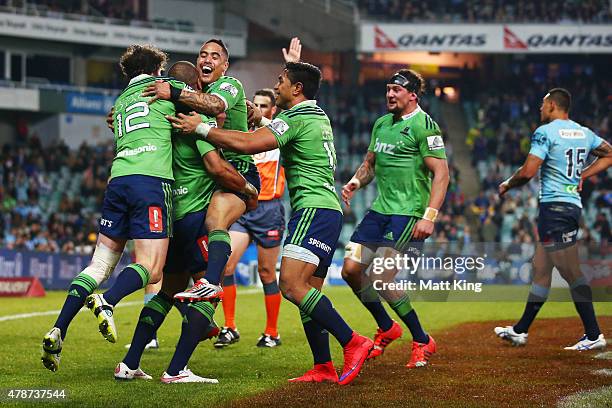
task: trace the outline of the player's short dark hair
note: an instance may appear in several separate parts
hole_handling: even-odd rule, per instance
[[[168,72],[168,76],[173,77],[185,83],[196,90],[199,74],[194,64],[188,61],[178,61],[169,68]]]
[[[211,38],[204,43],[205,45],[209,43],[214,43],[220,46],[225,54],[226,59],[229,60],[229,54],[228,49],[223,40],[219,38]]]
[[[414,92],[419,98],[425,93],[425,81],[422,75],[415,71],[411,69],[400,69],[397,73],[404,77],[408,80],[408,84],[407,88],[410,92]]]
[[[269,88],[262,88],[264,89],[257,90],[254,94],[254,96],[262,96],[266,97],[270,99],[272,105],[276,104],[275,103],[275,95],[273,90]]]
[[[569,91],[563,88],[554,88],[549,91],[547,96],[550,100],[554,101],[557,106],[562,110],[569,113],[571,106],[571,95]]]
[[[304,96],[308,99],[314,99],[319,90],[321,79],[321,72],[319,68],[309,63],[303,62],[288,62],[284,65],[287,72],[287,76],[292,84],[302,83]]]
[[[152,45],[139,45],[135,44],[128,47],[124,54],[121,56],[119,64],[124,75],[129,79],[141,74],[150,74],[164,67],[167,62],[168,58],[167,54],[156,47]]]

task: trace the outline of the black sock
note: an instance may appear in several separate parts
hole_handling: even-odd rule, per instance
[[[140,314],[138,322],[128,352],[122,361],[131,369],[138,369],[141,357],[146,345],[154,338],[157,330],[163,322],[166,316],[172,307],[173,299],[164,293],[160,292],[151,299],[143,308]]]
[[[422,327],[416,313],[411,306],[408,295],[404,295],[400,300],[390,303],[391,308],[395,311],[408,328],[412,336],[414,341],[425,344],[429,343],[429,337]]]
[[[588,339],[592,341],[597,340],[601,332],[596,319],[592,301],[592,291],[590,287],[584,279],[579,279],[571,285],[571,294],[576,309],[583,323],[585,333]]]
[[[355,294],[376,320],[378,326],[381,330],[386,331],[392,327],[393,322],[380,300],[378,294],[374,289],[372,285],[368,285],[368,286],[358,291],[354,291]]]
[[[539,311],[546,301],[549,293],[549,289],[540,285],[532,284],[524,311],[522,316],[513,329],[516,333],[527,333],[532,323],[536,317]]]
[[[353,331],[346,323],[334,308],[330,300],[315,288],[311,288],[303,299],[299,306],[300,310],[317,322],[338,340],[343,347],[351,340]]]
[[[60,329],[62,341],[65,338],[68,327],[76,315],[83,306],[87,297],[97,288],[97,284],[95,280],[88,275],[81,273],[73,280],[69,288],[67,297],[54,326]]]
[[[187,322],[183,325],[180,338],[169,366],[166,372],[172,376],[178,375],[179,371],[184,369],[200,340],[204,328],[208,327],[213,317],[215,309],[211,303],[207,302],[196,302],[190,304],[186,317]]]
[[[133,263],[125,267],[118,276],[112,287],[103,294],[104,299],[110,304],[114,306],[122,299],[132,293],[146,286],[149,280],[150,274],[142,265]]]
[[[322,364],[332,361],[329,342],[329,333],[321,326],[304,313],[305,312],[300,311],[301,318],[305,334],[311,350],[315,364]]]
[[[208,282],[215,285],[219,285],[231,252],[230,239],[228,232],[224,230],[216,230],[209,233],[208,250],[208,265],[205,277]]]

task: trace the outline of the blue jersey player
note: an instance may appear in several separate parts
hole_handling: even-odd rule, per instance
[[[548,296],[554,266],[570,286],[573,301],[584,326],[585,334],[575,345],[565,348],[569,350],[588,350],[605,348],[606,342],[597,322],[592,302],[592,290],[580,270],[576,243],[582,206],[579,191],[582,171],[589,153],[604,159],[596,168],[594,164],[591,172],[610,160],[612,150],[609,144],[590,130],[569,119],[571,96],[567,90],[555,87],[544,98],[540,109],[542,125],[534,133],[529,154],[524,165],[498,187],[501,197],[510,189],[524,185],[540,171],[541,187],[539,197],[539,212],[537,225],[539,238],[533,262],[534,276],[525,310],[519,322],[515,326],[496,327],[495,332],[497,336],[516,345],[526,345],[529,327]]]

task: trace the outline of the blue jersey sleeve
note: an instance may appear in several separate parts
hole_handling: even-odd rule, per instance
[[[534,133],[531,140],[531,147],[529,153],[543,160],[547,157],[549,150],[550,143],[550,139],[543,128],[539,127]]]
[[[590,151],[594,150],[600,146],[604,141],[603,139],[596,134],[591,130],[590,129],[586,129],[589,135],[591,140],[590,147]]]

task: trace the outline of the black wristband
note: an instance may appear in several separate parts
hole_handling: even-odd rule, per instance
[[[178,102],[180,96],[182,91],[182,89],[175,87],[170,84],[170,101],[174,102]]]

